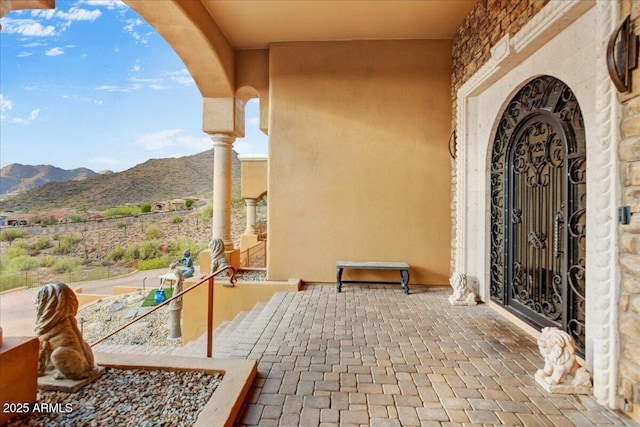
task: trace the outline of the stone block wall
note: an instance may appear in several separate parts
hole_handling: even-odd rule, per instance
[[[620,163],[621,193],[621,206],[630,206],[632,214],[630,225],[619,225],[621,277],[622,284],[620,294],[620,393],[628,402],[632,402],[636,405],[640,405],[640,70],[636,70],[632,76],[632,90],[628,93],[619,96],[623,106],[620,140],[618,151]],[[640,27],[640,1],[625,0],[622,4],[621,17],[631,14],[637,34]]]
[[[454,36],[452,53],[453,61],[452,90],[452,130],[456,129],[457,90],[490,59],[490,50],[505,34],[514,35],[539,11],[547,4],[549,0],[479,0]],[[451,182],[452,200],[451,210],[452,222],[452,240],[451,244],[452,252],[452,260],[451,271],[455,269],[455,248],[456,207],[455,203],[456,181],[456,168],[455,161],[451,161],[452,178]]]

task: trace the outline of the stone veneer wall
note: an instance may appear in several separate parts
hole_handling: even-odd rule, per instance
[[[621,193],[620,205],[629,205],[633,214],[631,224],[619,227],[620,239],[621,288],[620,293],[620,348],[619,393],[628,401],[640,406],[640,68],[634,72],[634,87],[631,93],[621,95],[623,120],[621,124],[621,139],[619,146]],[[452,113],[453,121],[451,129],[455,129],[458,89],[489,60],[491,47],[506,34],[514,35],[539,11],[547,4],[549,0],[479,0],[454,37],[453,42]],[[640,32],[640,2],[633,0],[622,0],[621,17],[631,13],[637,33]],[[455,197],[452,197],[452,271],[455,265],[455,239],[456,215]],[[452,195],[456,190],[456,177],[455,162],[452,162]]]
[[[630,224],[619,226],[621,277],[622,285],[620,295],[620,343],[621,347],[620,368],[620,383],[622,396],[636,405],[640,404],[640,71],[636,70],[633,76],[631,93],[619,95],[623,105],[623,119],[621,127],[621,139],[618,149],[621,173],[622,196],[621,205],[630,205],[633,216]],[[638,1],[625,0],[622,5],[621,18],[631,14],[637,33],[640,26],[640,5]]]
[[[514,35],[539,11],[547,4],[549,0],[479,0],[454,36],[452,52],[453,62],[452,89],[452,129],[456,128],[457,95],[458,89],[486,63],[491,56],[490,50],[505,34]],[[455,267],[456,241],[455,243],[456,213],[455,197],[456,191],[456,163],[452,160],[451,199],[451,209],[452,223],[451,246],[452,250],[451,263],[452,272]]]

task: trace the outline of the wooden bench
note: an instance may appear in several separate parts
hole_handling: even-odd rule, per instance
[[[409,294],[408,281],[409,283],[409,265],[402,262],[386,262],[364,261],[336,261],[337,275],[337,292],[341,292],[342,284],[345,283],[369,283],[392,284],[401,284],[405,294]],[[362,270],[399,270],[401,277],[401,281],[397,282],[373,281],[351,280],[342,280],[343,269]]]

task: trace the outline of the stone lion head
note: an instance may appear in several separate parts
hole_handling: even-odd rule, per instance
[[[40,288],[35,301],[36,307],[36,326],[35,330],[37,337],[46,333],[62,321],[69,318],[75,321],[75,317],[78,309],[78,300],[73,290],[63,283],[49,283]]]
[[[572,339],[569,334],[554,327],[546,327],[542,329],[540,338],[538,340],[538,346],[541,354],[545,360],[553,363],[554,364],[563,364],[570,360],[575,360],[575,348]]]

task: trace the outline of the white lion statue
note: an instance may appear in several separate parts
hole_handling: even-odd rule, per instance
[[[77,325],[76,317],[78,306],[78,300],[74,292],[65,283],[50,283],[45,285],[39,290],[36,300],[37,311],[35,332],[40,342],[40,350],[38,376],[46,375],[48,370],[53,369],[54,378],[59,379],[67,378],[77,380],[89,377],[96,371],[92,350],[82,337]]]
[[[465,274],[458,272],[454,272],[449,280],[450,284],[453,289],[453,294],[449,298],[449,302],[453,305],[476,305],[476,294],[469,289],[467,285],[467,278]]]
[[[545,383],[551,386],[556,385],[564,384],[572,386],[591,386],[591,379],[590,375],[577,361],[575,353],[575,343],[572,337],[566,332],[554,327],[544,327],[538,341],[538,346],[545,363],[544,368],[536,371],[536,379]]]

